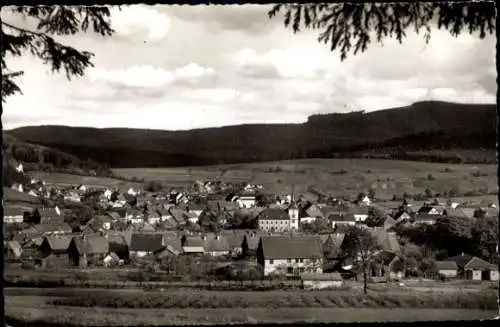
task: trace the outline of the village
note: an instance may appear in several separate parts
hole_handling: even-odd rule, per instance
[[[356,199],[330,197],[316,200],[299,194],[277,195],[267,194],[262,186],[248,184],[234,185],[215,181],[197,182],[187,190],[167,189],[149,182],[141,189],[120,190],[79,185],[72,187],[49,186],[44,181],[34,178],[28,184],[11,186],[13,190],[38,197],[41,205],[31,210],[4,202],[4,237],[6,270],[11,265],[28,269],[78,269],[135,267],[168,271],[172,275],[183,275],[183,279],[194,278],[195,273],[180,264],[198,266],[203,258],[205,270],[198,272],[197,277],[217,276],[221,279],[245,278],[250,279],[264,279],[269,278],[298,279],[311,287],[322,288],[341,285],[342,281],[361,278],[359,254],[363,249],[356,249],[358,256],[349,248],[354,229],[370,235],[376,244],[369,250],[372,255],[367,271],[370,282],[398,281],[413,277],[433,279],[498,280],[498,266],[483,258],[465,253],[434,260],[424,269],[407,265],[400,230],[424,228],[437,225],[440,220],[458,219],[473,220],[498,217],[498,209],[494,203],[482,203],[458,202],[451,198],[430,197],[424,201],[414,201],[405,194],[400,202],[378,202],[374,191],[361,192]],[[184,256],[198,261],[179,261]]]

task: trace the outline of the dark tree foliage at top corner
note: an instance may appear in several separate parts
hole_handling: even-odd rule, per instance
[[[285,26],[293,29],[294,33],[300,32],[302,28],[311,29],[320,31],[318,41],[330,46],[331,51],[339,50],[341,59],[345,60],[351,51],[355,55],[365,51],[372,40],[372,34],[376,33],[376,41],[383,45],[383,39],[395,37],[401,44],[406,36],[406,31],[412,27],[418,33],[423,30],[425,41],[429,42],[431,35],[431,26],[436,24],[439,29],[448,30],[452,36],[456,37],[464,32],[472,33],[479,33],[479,38],[484,39],[486,35],[495,33],[496,6],[494,2],[486,1],[461,1],[459,2],[429,2],[395,3],[325,3],[303,4],[277,4],[267,13],[270,18],[276,17],[279,12],[283,13]]]
[[[63,70],[69,80],[75,76],[83,76],[86,68],[93,66],[91,59],[93,54],[56,41],[57,36],[73,35],[79,32],[91,31],[102,36],[111,36],[114,32],[109,21],[110,11],[108,7],[44,6],[33,7],[17,6],[2,9],[11,17],[20,16],[26,21],[33,21],[37,24],[35,29],[29,29],[10,22],[2,17],[1,28],[1,59],[2,81],[2,102],[5,102],[6,98],[16,93],[22,93],[14,78],[23,75],[23,71],[11,71],[7,66],[6,59],[7,55],[16,57],[30,54],[38,58],[45,64],[50,66],[52,71],[58,73]]]

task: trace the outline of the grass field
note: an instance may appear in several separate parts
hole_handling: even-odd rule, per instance
[[[117,188],[122,190],[126,190],[131,187],[137,188],[138,187],[142,187],[142,183],[130,182],[112,178],[100,177],[86,176],[58,173],[34,172],[29,172],[35,177],[40,178],[50,185],[64,186],[76,186],[81,184],[85,185],[89,187],[102,188]]]
[[[370,291],[367,297],[357,292],[348,291],[331,292],[321,291],[313,292],[297,291],[245,292],[175,291],[162,294],[158,292],[129,292],[104,290],[96,292],[77,290],[67,290],[59,295],[55,292],[35,295],[28,292],[24,296],[6,289],[5,300],[5,317],[20,319],[28,324],[40,321],[61,324],[77,323],[85,326],[106,325],[126,326],[135,325],[185,324],[267,323],[328,322],[354,322],[447,320],[489,319],[497,314],[495,293],[491,291],[486,294],[477,294],[459,293],[450,295],[440,294],[425,294],[421,292],[412,291],[408,294],[385,294],[375,291]],[[159,302],[153,307],[143,306],[141,301],[136,301],[134,306],[121,305],[117,307],[56,306],[52,305],[51,301],[86,296],[93,293],[93,298],[105,301],[114,295],[118,299],[156,298]],[[470,304],[481,302],[485,307],[477,309],[469,309]],[[171,306],[173,300],[187,304]],[[437,301],[431,308],[431,299]],[[200,306],[205,302],[211,306]],[[196,299],[198,304],[189,302]]]
[[[390,199],[395,194],[406,192],[411,194],[422,193],[428,188],[435,192],[441,192],[448,191],[455,187],[462,193],[486,188],[490,192],[497,191],[496,165],[476,165],[432,163],[404,161],[366,159],[307,159],[290,161],[197,167],[169,168],[148,168],[114,169],[114,173],[121,176],[142,178],[146,180],[157,180],[167,183],[179,184],[192,182],[196,180],[220,180],[228,182],[245,181],[256,184],[262,184],[267,191],[274,193],[290,192],[293,184],[296,192],[301,193],[307,192],[311,187],[323,193],[333,195],[356,195],[362,190],[373,188],[376,192],[376,197],[380,199]]]

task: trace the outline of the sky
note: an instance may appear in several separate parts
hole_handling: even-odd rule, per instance
[[[282,18],[267,18],[270,5],[208,6],[135,5],[112,9],[112,26],[117,32],[110,38],[88,33],[62,37],[60,41],[79,49],[93,52],[95,67],[88,69],[84,77],[67,80],[65,74],[55,74],[38,59],[28,55],[7,59],[9,70],[24,70],[25,74],[17,81],[24,94],[9,97],[3,105],[3,129],[32,125],[60,125],[98,127],[119,127],[176,130],[254,123],[302,123],[312,114],[356,111],[360,110],[371,111],[409,105],[417,101],[434,100],[468,103],[496,103],[495,35],[480,40],[478,36],[465,33],[454,39],[447,31],[433,29],[430,42],[426,45],[422,32],[419,36],[410,30],[403,44],[387,38],[382,46],[373,42],[365,53],[350,56],[341,63],[339,52],[331,52],[327,46],[317,41],[318,31],[305,30],[296,34],[284,27]],[[2,6],[2,20],[23,27],[31,25]]]

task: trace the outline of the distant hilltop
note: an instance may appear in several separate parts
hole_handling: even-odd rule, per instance
[[[362,111],[341,114],[335,113],[309,116],[307,122],[300,124],[261,124],[241,125],[178,131],[114,128],[99,129],[95,128],[59,126],[35,126],[23,127],[3,132],[21,141],[38,144],[59,150],[79,158],[85,158],[114,167],[151,167],[190,166],[312,158],[328,158],[353,155],[366,152],[392,155],[397,152],[400,160],[408,152],[442,151],[483,150],[488,154],[478,162],[494,161],[496,145],[496,104],[461,104],[433,101],[427,101],[400,108],[387,109],[366,113]],[[474,157],[467,158],[458,154],[462,161],[474,162]]]

